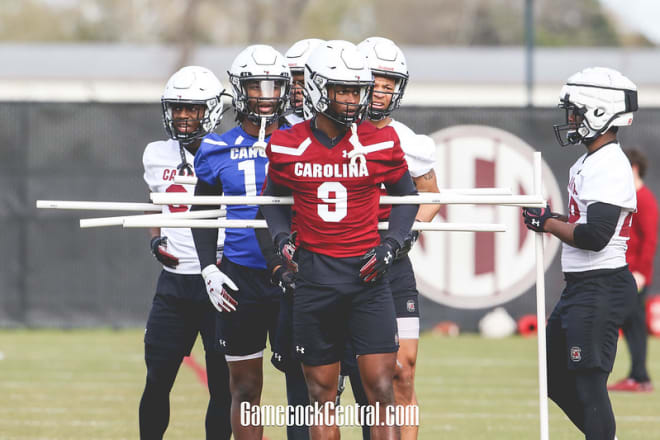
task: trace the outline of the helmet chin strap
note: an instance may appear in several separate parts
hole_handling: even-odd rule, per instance
[[[177,170],[178,170],[177,174],[181,176],[185,175],[188,176],[193,176],[194,174],[193,166],[187,162],[185,154],[184,145],[183,141],[179,141],[179,150],[181,159],[181,163],[177,166]],[[193,142],[188,142],[189,144]]]
[[[261,116],[260,121],[260,127],[258,135],[258,139],[257,141],[253,143],[252,147],[260,150],[265,151],[267,145],[265,141],[265,131],[267,123],[267,119],[265,116]]]

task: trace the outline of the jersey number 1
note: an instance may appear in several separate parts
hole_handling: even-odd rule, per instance
[[[347,214],[347,190],[340,182],[325,182],[319,186],[317,193],[317,197],[322,200],[325,204],[317,204],[317,211],[320,218],[327,222],[340,222]],[[334,197],[329,196],[334,192]],[[329,209],[334,204],[334,209]]]

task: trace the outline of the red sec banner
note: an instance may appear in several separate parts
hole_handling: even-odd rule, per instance
[[[501,223],[507,225],[507,232],[426,232],[421,235],[419,241],[410,253],[420,293],[434,301],[454,308],[473,309],[490,307],[510,301],[527,291],[535,283],[535,259],[533,233],[527,230],[522,220],[520,208],[484,205],[443,205],[434,222]],[[439,188],[484,188],[488,187],[509,188],[515,195],[533,195],[533,154],[536,150],[515,135],[494,127],[471,125],[449,127],[431,134],[436,144],[436,173]],[[543,176],[544,196],[556,212],[565,212],[557,181],[547,164],[543,161]],[[559,240],[544,233],[545,250],[544,261],[547,269],[559,249]]]

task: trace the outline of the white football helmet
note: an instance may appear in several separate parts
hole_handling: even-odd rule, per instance
[[[571,76],[561,90],[559,107],[566,110],[566,123],[553,125],[557,140],[563,147],[570,144],[589,143],[613,127],[632,125],[634,111],[638,110],[637,87],[633,82],[616,70],[602,67],[592,67],[583,70]]]
[[[395,87],[390,104],[385,110],[377,110],[370,106],[368,115],[371,120],[381,120],[388,116],[399,107],[409,78],[409,74],[405,57],[403,53],[397,45],[389,39],[381,37],[370,37],[358,44],[359,50],[366,56],[369,66],[374,76],[383,76],[395,79]]]
[[[186,66],[174,73],[169,79],[162,94],[161,101],[165,130],[171,139],[177,140],[183,144],[187,144],[212,132],[221,120],[223,106],[221,97],[225,90],[221,83],[210,70],[199,66]],[[172,114],[173,107],[182,104],[204,105],[205,110],[199,121],[199,128],[190,133],[182,133],[176,129]]]
[[[278,119],[285,109],[288,101],[291,82],[291,76],[290,71],[283,56],[271,46],[265,45],[251,45],[242,51],[234,60],[228,73],[233,93],[233,104],[239,116],[245,117],[258,124],[263,116],[270,123]],[[248,92],[248,86],[256,83],[260,89],[259,96],[250,98]],[[265,104],[270,108],[265,114],[259,108]]]
[[[321,113],[334,121],[347,127],[356,122],[361,122],[365,116],[373,86],[373,78],[365,57],[353,43],[341,40],[332,40],[318,46],[310,55],[305,66],[305,112]],[[358,104],[341,103],[345,106],[345,111],[339,112],[333,110],[331,104],[337,100],[329,98],[328,86],[342,86],[359,86],[359,100]],[[311,116],[306,114],[306,120]]]
[[[298,41],[291,46],[284,55],[286,61],[292,76],[304,74],[304,66],[309,56],[314,49],[324,42],[324,40],[313,38]],[[303,108],[304,104],[304,98],[302,98],[302,85],[298,85],[294,82],[292,85],[290,99],[289,103],[293,113],[302,118],[304,114]]]

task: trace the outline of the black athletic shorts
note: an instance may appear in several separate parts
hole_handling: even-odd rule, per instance
[[[361,265],[359,257],[343,258],[332,258],[300,249],[298,256],[299,271],[296,275],[296,288],[294,293],[293,318],[294,350],[298,359],[307,365],[325,365],[340,361],[343,357],[347,342],[351,343],[357,355],[397,352],[398,348],[398,339],[395,313],[391,290],[386,279],[372,284],[365,284],[359,278],[359,269]]]
[[[197,333],[201,334],[205,350],[208,351],[214,349],[215,331],[215,310],[208,299],[201,275],[177,274],[163,270],[159,277],[156,291],[147,322],[144,339],[145,345],[145,355],[146,359],[160,360],[164,357],[175,357],[189,355],[197,337]],[[150,347],[157,347],[159,350],[151,350]]]
[[[233,296],[238,303],[235,312],[217,313],[216,340],[218,349],[228,356],[244,356],[254,354],[266,348],[266,338],[270,337],[270,343],[272,348],[279,310],[279,304],[282,293],[280,288],[271,284],[267,269],[256,269],[236,264],[224,257],[220,265],[220,270],[232,279],[239,289]]]
[[[419,317],[419,294],[416,286],[416,282],[412,264],[407,254],[403,258],[396,260],[388,271],[387,276],[394,299],[395,310],[397,318]]]
[[[547,351],[549,367],[555,365],[559,368],[578,369],[597,368],[607,372],[612,370],[616,353],[619,329],[634,306],[636,299],[636,285],[628,267],[600,270],[578,273],[565,273],[566,285],[559,301],[548,320],[547,329]]]

